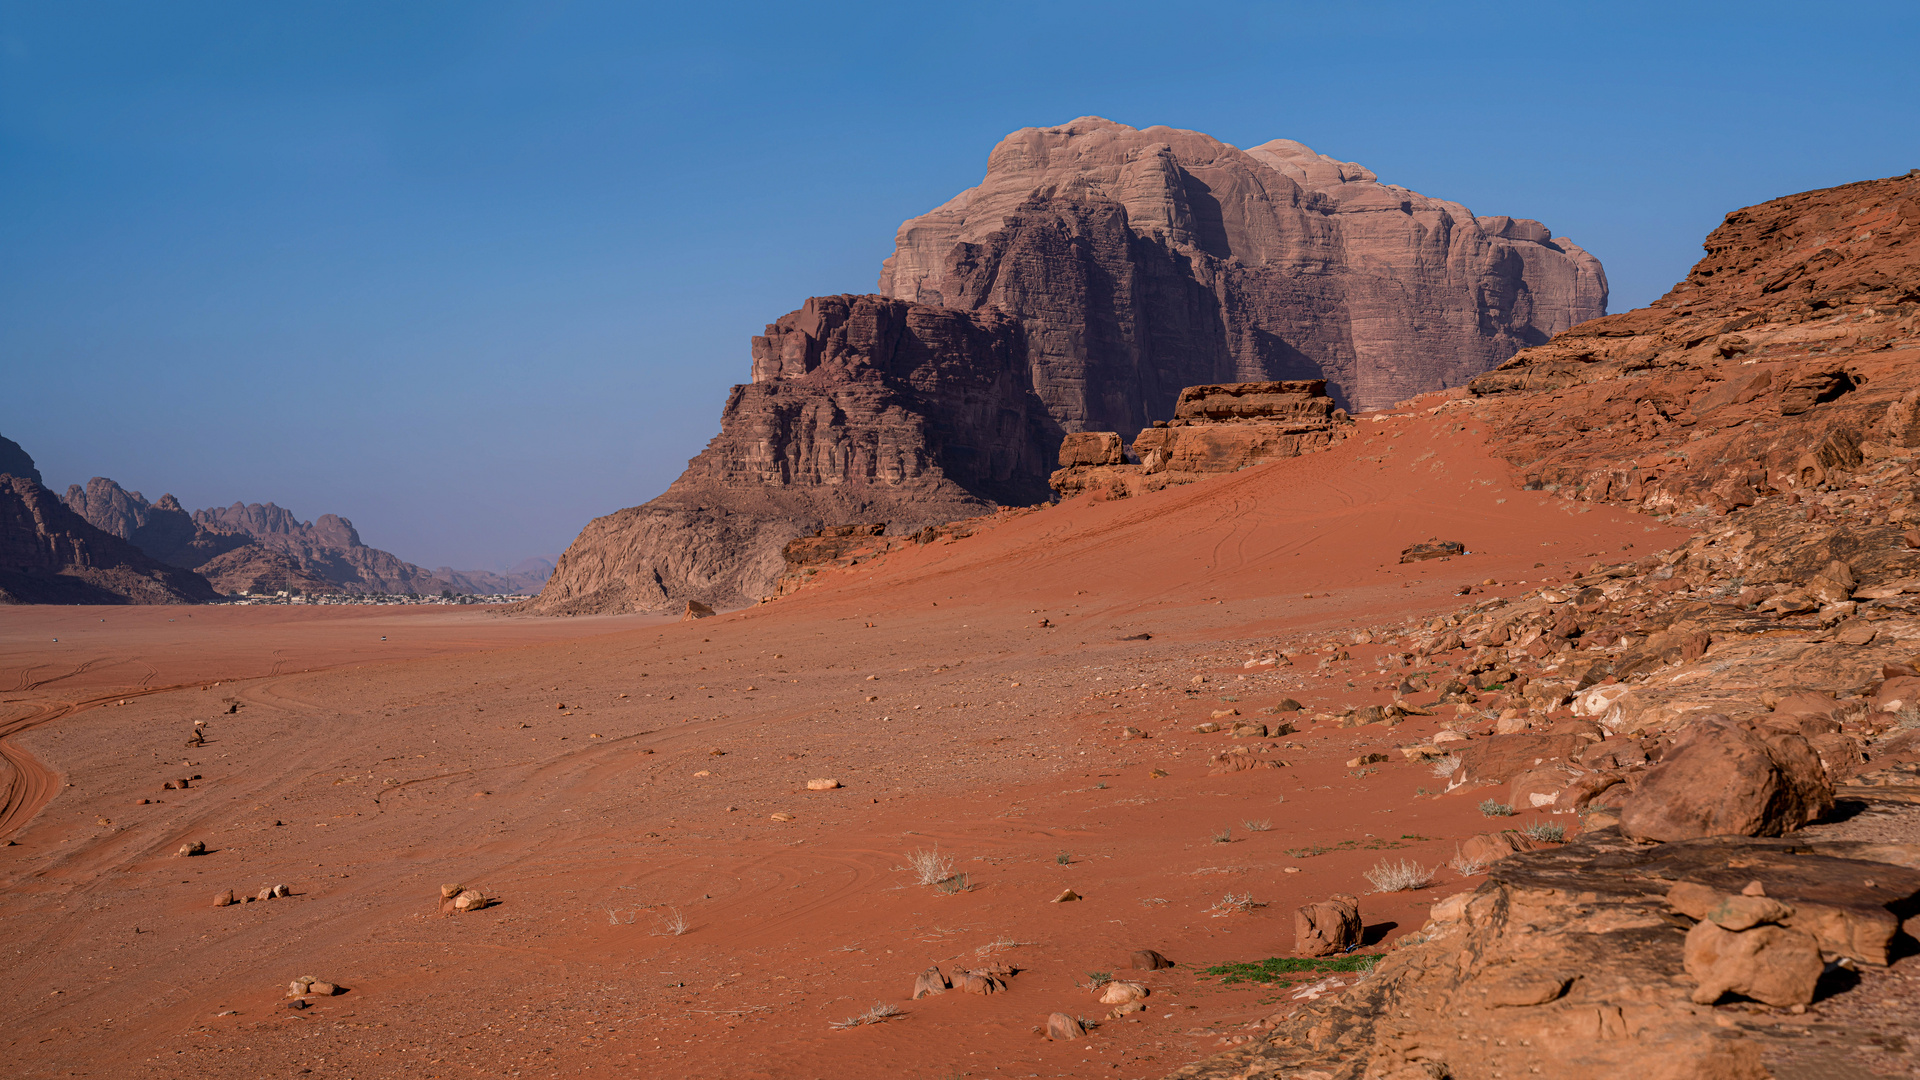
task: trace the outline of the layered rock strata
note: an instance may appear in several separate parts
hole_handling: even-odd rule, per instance
[[[1183,389],[1175,405],[1175,416],[1139,432],[1132,442],[1130,464],[1121,453],[1119,432],[1077,433],[1063,439],[1059,460],[1061,467],[1050,476],[1050,486],[1063,499],[1096,490],[1113,499],[1187,483],[1269,461],[1323,450],[1347,436],[1350,425],[1345,411],[1336,407],[1321,379],[1195,386]]]
[[[1204,383],[1320,378],[1350,410],[1371,408],[1468,380],[1529,345],[1605,312],[1607,284],[1598,260],[1535,220],[1473,215],[1465,206],[1380,182],[1373,172],[1281,138],[1244,151],[1197,132],[1155,126],[1140,131],[1094,116],[1060,126],[1017,130],[992,150],[983,182],[902,226],[879,280],[882,295],[954,308],[999,310],[1027,328],[1034,389],[1067,431],[1116,430],[1127,440],[1154,420],[1167,418],[1181,388]]]
[[[61,604],[196,603],[217,599],[218,593],[194,572],[156,562],[129,543],[88,523],[38,482],[27,476],[0,475],[0,603]]]
[[[1027,503],[1045,499],[1046,464],[1060,435],[1026,381],[1023,335],[1017,323],[994,312],[962,312],[871,296],[813,298],[753,339],[754,382],[734,388],[722,413],[722,431],[660,498],[591,522],[563,555],[532,611],[564,613],[662,609],[689,599],[730,607],[767,595],[785,570],[784,547],[798,535],[845,522],[886,521],[889,533],[911,534],[933,524],[989,513],[1000,502]]]

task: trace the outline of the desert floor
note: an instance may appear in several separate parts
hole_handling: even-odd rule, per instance
[[[1158,1076],[1214,1050],[1309,987],[1225,986],[1206,967],[1289,954],[1295,907],[1334,893],[1360,894],[1372,951],[1420,925],[1433,901],[1477,882],[1443,868],[1431,889],[1376,895],[1362,874],[1384,858],[1444,865],[1462,838],[1533,817],[1488,822],[1476,806],[1492,789],[1433,796],[1445,783],[1393,751],[1454,716],[1449,708],[1391,729],[1313,723],[1314,713],[1385,702],[1408,668],[1380,664],[1391,629],[1462,605],[1461,586],[1508,595],[1686,538],[1650,518],[1517,489],[1474,425],[1445,410],[1371,418],[1337,449],[1146,496],[1005,515],[972,537],[903,551],[769,604],[689,623],[644,616],[539,620],[472,608],[0,608],[0,726],[12,771],[0,827],[0,1055],[9,1077],[388,1076],[899,1077]],[[1152,1008],[1057,1044],[1034,1032],[1055,1010],[1096,1019],[1107,1011],[1081,984],[1151,947],[1177,966],[1142,974]],[[994,962],[1017,966],[1005,993],[907,999],[916,973]],[[1298,733],[1257,741],[1188,730],[1229,708],[1251,719],[1286,696],[1305,704]],[[1209,755],[1250,742],[1289,766],[1210,776]],[[917,882],[907,857],[937,849],[969,887],[949,893]],[[1400,549],[1430,536],[1465,542],[1470,555],[1402,567]],[[347,988],[303,1011],[286,1008],[287,981],[307,974]],[[1287,666],[1242,666],[1281,647],[1316,650],[1335,640],[1353,657],[1322,668],[1314,650]],[[440,884],[481,887],[498,902],[476,913],[442,913]],[[292,896],[215,908],[214,895],[283,883]],[[834,1029],[880,1002],[902,1010],[886,1022]],[[1369,751],[1391,756],[1367,770],[1346,763]],[[207,720],[205,746],[185,745],[196,720]]]

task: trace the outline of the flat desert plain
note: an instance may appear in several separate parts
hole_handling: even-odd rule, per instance
[[[773,602],[705,619],[508,617],[484,608],[0,608],[0,708],[9,773],[0,849],[0,1050],[9,1076],[648,1077],[1157,1077],[1247,1035],[1246,1024],[1324,989],[1313,974],[1284,985],[1234,982],[1207,969],[1290,954],[1296,907],[1339,893],[1359,895],[1371,953],[1419,926],[1433,901],[1479,882],[1444,867],[1426,890],[1378,894],[1363,875],[1383,859],[1445,865],[1463,838],[1536,818],[1484,819],[1478,801],[1396,752],[1454,717],[1449,707],[1399,724],[1346,727],[1318,715],[1394,700],[1397,629],[1464,603],[1462,586],[1501,596],[1683,542],[1687,534],[1642,516],[1518,489],[1473,422],[1444,410],[1365,418],[1338,448],[1144,496],[1000,514],[970,537],[901,550]],[[1302,703],[1295,733],[1252,739],[1190,730],[1231,709],[1251,721],[1287,697]],[[917,973],[1012,966],[1003,992],[909,998]],[[1142,981],[1150,1009],[1114,1019],[1086,987],[1099,972]],[[1464,542],[1469,555],[1402,566],[1401,549],[1431,537]],[[1037,1032],[1054,1011],[1102,1021],[1085,1039],[1053,1042]],[[1208,759],[1233,745],[1285,765],[1215,775]],[[440,901],[447,882],[485,892],[489,907],[455,913]],[[288,982],[306,975],[343,989],[289,1009]],[[920,883],[914,855],[952,861],[945,887]],[[291,895],[215,907],[215,896],[285,884]],[[1159,950],[1173,968],[1128,972],[1138,949]],[[835,1026],[879,1005],[900,1010],[879,1022]],[[1245,666],[1287,648],[1293,663]]]

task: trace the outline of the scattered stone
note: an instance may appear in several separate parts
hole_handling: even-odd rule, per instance
[[[285,883],[274,886],[271,892],[273,897],[280,898],[289,897],[291,894],[291,887]]]
[[[715,612],[711,606],[698,601],[688,600],[681,621],[690,621],[713,616]]]
[[[482,892],[472,889],[465,889],[452,899],[452,906],[456,911],[467,912],[479,910],[488,906],[492,902]]]
[[[192,841],[182,845],[176,852],[176,857],[190,857],[202,855],[207,851],[204,841]]]
[[[1303,708],[1302,704],[1294,699],[1290,698],[1284,698],[1273,707],[1278,712],[1300,712]]]
[[[782,822],[791,822],[797,819],[794,814],[783,812],[777,812],[770,815],[771,820]]]
[[[1083,898],[1073,889],[1069,888],[1064,890],[1050,902],[1059,903],[1077,901]]]
[[[274,887],[270,886],[265,886],[260,889],[256,896],[257,900],[263,901],[275,898],[276,894]]]
[[[1133,740],[1148,739],[1152,737],[1150,733],[1137,727],[1127,726],[1122,729],[1121,739]]]
[[[1362,940],[1363,929],[1357,896],[1338,894],[1327,900],[1299,907],[1295,913],[1295,952],[1301,956],[1314,957],[1344,953],[1358,946]]]
[[[1135,1000],[1121,1004],[1110,1010],[1106,1015],[1108,1019],[1120,1019],[1131,1014],[1145,1011],[1150,1007],[1143,1001]]]
[[[1212,711],[1211,718],[1216,721],[1227,718],[1241,715],[1237,708],[1227,708],[1229,709],[1217,710]]]
[[[1006,990],[1006,983],[990,972],[979,970],[972,970],[956,973],[953,986],[963,992],[983,996]]]
[[[1109,1005],[1123,1004],[1150,996],[1148,988],[1140,983],[1128,981],[1112,981],[1105,984],[1099,997],[1099,1003]]]
[[[1158,970],[1171,968],[1175,965],[1156,950],[1137,950],[1131,955],[1130,966],[1133,970]]]
[[[1346,761],[1346,767],[1350,769],[1358,768],[1390,760],[1388,754],[1373,752]]]
[[[213,907],[217,908],[234,905],[237,902],[233,890],[225,890],[216,894],[213,900]]]
[[[1713,1004],[1731,992],[1780,1008],[1811,1003],[1813,992],[1824,967],[1817,942],[1810,934],[1774,925],[1757,926],[1744,932],[1731,931],[1711,921],[1703,921],[1687,933],[1685,944],[1685,971],[1699,983],[1690,998],[1697,1004]]]
[[[830,790],[840,788],[842,783],[837,779],[829,778],[808,779],[806,786],[808,790]]]
[[[1079,1021],[1068,1014],[1056,1012],[1049,1016],[1047,1024],[1047,1037],[1055,1041],[1080,1039],[1085,1033]]]
[[[1208,733],[1216,733],[1224,730],[1223,725],[1211,721],[1207,721],[1194,726],[1189,730],[1193,733],[1207,734]]]
[[[1455,541],[1441,541],[1436,538],[1413,544],[1403,550],[1398,561],[1402,564],[1461,555],[1466,550],[1463,544]]]

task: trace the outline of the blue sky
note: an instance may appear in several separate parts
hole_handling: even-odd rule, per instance
[[[330,511],[352,518],[368,542],[429,566],[488,567],[562,550],[587,519],[657,495],[715,431],[727,387],[748,377],[748,337],[813,294],[871,291],[897,225],[978,181],[992,145],[1010,130],[1088,115],[1201,130],[1241,147],[1285,136],[1482,213],[1535,217],[1594,251],[1608,267],[1616,311],[1648,302],[1683,274],[1724,212],[1775,196],[1920,167],[1920,8],[1912,4],[998,4],[200,3],[0,3],[0,432],[26,445],[56,488],[103,474],[154,497],[171,490],[189,507],[271,499],[309,519]]]

